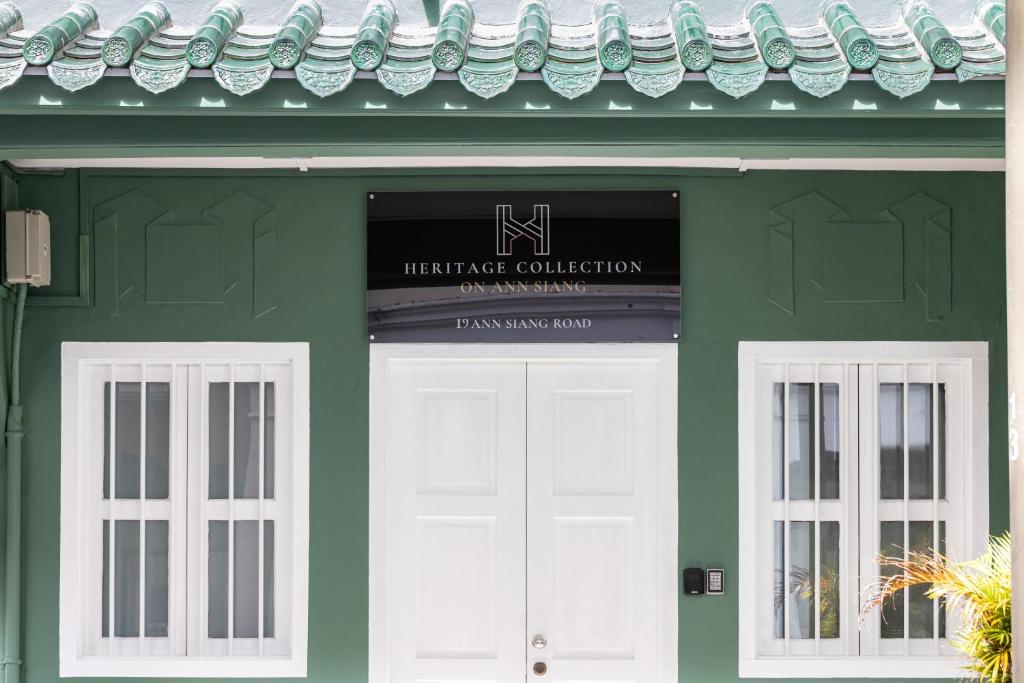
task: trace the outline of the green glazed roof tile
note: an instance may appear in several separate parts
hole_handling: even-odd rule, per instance
[[[372,71],[378,68],[383,61],[388,48],[388,44],[397,21],[397,11],[391,0],[372,0],[368,4],[355,37],[351,58],[354,65],[359,69],[366,71]]]
[[[721,63],[716,61],[707,71],[709,81],[717,89],[738,99],[755,91],[762,85],[768,74],[768,66],[760,60],[751,60],[741,63]]]
[[[482,62],[471,59],[457,72],[460,81],[466,89],[481,97],[488,99],[506,92],[514,85],[518,72],[518,67],[512,57],[510,49],[510,57],[501,61],[489,62]]]
[[[771,2],[759,0],[750,6],[747,14],[763,60],[772,69],[788,69],[795,59],[795,48],[783,23]]]
[[[878,47],[874,40],[859,20],[848,3],[838,0],[824,6],[822,13],[822,17],[828,29],[845,57],[851,68],[861,71],[869,70],[874,67],[878,60],[879,54]]]
[[[636,91],[654,98],[661,97],[676,89],[682,80],[685,70],[676,53],[671,61],[652,63],[643,62],[638,59],[624,72],[626,80]]]
[[[938,68],[949,70],[955,69],[962,59],[962,48],[950,32],[937,18],[927,3],[923,0],[912,0],[904,7],[904,16],[908,26],[928,55],[933,64]]]
[[[242,11],[232,0],[221,0],[190,40],[186,48],[185,55],[189,63],[194,67],[203,69],[211,67],[220,56],[223,49],[229,39],[242,23],[243,17]]]
[[[703,71],[711,65],[713,58],[712,48],[709,39],[706,26],[699,5],[692,0],[673,0],[670,6],[669,20],[671,24],[677,49],[682,63],[686,69],[697,71]]]
[[[16,58],[0,58],[0,91],[16,82],[21,76],[27,65],[24,59],[18,57]]]
[[[589,20],[571,26],[554,22],[545,0],[518,0],[518,10],[503,24],[483,24],[474,15],[471,0],[446,0],[436,14],[434,27],[404,22],[395,0],[368,0],[348,25],[332,23],[331,8],[312,0],[298,0],[279,26],[247,24],[241,8],[230,0],[222,0],[197,26],[177,25],[162,0],[142,1],[115,24],[105,24],[91,4],[75,1],[40,27],[24,28],[16,0],[0,0],[0,90],[25,77],[27,64],[45,66],[51,81],[72,92],[103,79],[129,74],[138,86],[156,94],[184,84],[192,69],[211,69],[218,85],[240,96],[262,88],[277,70],[289,73],[308,91],[325,98],[346,89],[358,71],[374,71],[381,87],[406,97],[428,87],[440,70],[454,73],[467,90],[485,99],[507,92],[528,72],[540,72],[544,82],[557,94],[573,100],[594,90],[604,78],[624,79],[634,90],[659,98],[692,80],[706,80],[718,90],[739,98],[754,91],[769,77],[790,80],[795,88],[821,98],[841,90],[853,71],[869,74],[885,91],[902,98],[924,90],[938,71],[955,73],[958,79],[1001,78],[1005,72],[1005,0],[955,0],[969,4],[966,26],[945,26],[927,0],[908,0],[895,26],[866,26],[853,10],[861,0],[823,0],[816,24],[787,26],[770,0],[754,0],[738,25],[708,26],[704,18],[712,0],[667,0],[663,16],[630,24],[630,0],[595,0]],[[684,79],[686,70],[706,73]]]
[[[547,58],[551,23],[549,14],[543,0],[525,0],[520,5],[518,12],[516,28],[514,58],[519,69],[529,72],[535,72],[541,69]]]
[[[224,89],[236,95],[243,96],[261,89],[270,80],[274,67],[270,60],[268,55],[260,59],[246,60],[238,60],[226,57],[213,65],[213,73],[216,80]]]
[[[276,69],[293,69],[299,62],[306,48],[317,32],[322,22],[322,8],[316,0],[298,0],[292,8],[286,23],[278,32],[271,45],[269,51],[270,60]]]
[[[406,61],[392,59],[388,57],[385,61],[376,71],[378,81],[387,89],[403,97],[411,95],[427,87],[432,81],[436,72],[436,68],[429,55],[424,58]]]
[[[98,82],[108,66],[98,57],[91,59],[80,59],[72,57],[65,57],[53,61],[47,67],[48,75],[53,82],[70,92],[75,92]]]
[[[981,0],[976,7],[976,16],[988,31],[1001,43],[1005,45],[1006,37],[1006,6],[1004,0]]]
[[[633,53],[625,11],[619,0],[597,0],[594,8],[598,50],[600,60],[605,69],[611,72],[622,72],[631,65],[633,57]]]
[[[555,92],[565,98],[571,100],[587,94],[593,91],[600,81],[603,69],[600,63],[596,58],[583,62],[572,63],[564,62],[550,57],[541,71],[544,82]]]
[[[155,58],[148,55],[148,50],[144,50],[143,54],[134,60],[130,67],[130,73],[133,80],[137,85],[154,94],[159,94],[178,86],[184,81],[191,67],[188,61],[182,55],[175,59],[169,58]]]
[[[357,69],[349,58],[345,58],[327,61],[314,58],[307,52],[306,57],[296,66],[296,77],[300,84],[306,89],[322,97],[326,97],[344,90],[353,80]]]
[[[32,36],[24,45],[23,54],[28,64],[40,66],[48,64],[60,55],[63,50],[77,40],[91,27],[97,23],[97,13],[92,5],[82,2],[76,2],[65,12]]]
[[[148,3],[139,10],[133,18],[113,32],[104,42],[102,46],[102,58],[107,65],[115,67],[123,67],[128,65],[133,57],[143,46],[151,36],[155,34],[170,21],[170,16],[166,6],[161,2],[155,1]]]

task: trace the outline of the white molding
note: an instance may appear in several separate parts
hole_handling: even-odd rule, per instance
[[[376,156],[259,157],[249,156],[225,157],[175,156],[153,157],[67,158],[29,158],[8,160],[16,169],[41,170],[78,168],[118,169],[286,169],[303,171],[319,169],[520,168],[647,168],[671,170],[684,169],[769,170],[934,171],[1004,172],[1005,158],[909,157],[881,157],[859,158],[830,157],[812,158],[767,158],[656,156],[560,156],[510,155],[392,156]]]
[[[544,344],[371,344],[369,371],[369,639],[369,683],[387,683],[390,679],[387,633],[387,544],[382,541],[387,531],[386,506],[386,470],[384,460],[387,449],[387,430],[380,428],[385,419],[389,364],[408,362],[434,362],[441,364],[469,359],[500,363],[568,363],[593,364],[607,359],[642,364],[663,364],[664,371],[659,373],[658,398],[667,419],[659,421],[659,470],[664,474],[660,479],[659,535],[661,547],[660,598],[662,627],[660,647],[662,680],[676,680],[678,673],[678,451],[677,431],[678,411],[678,343],[607,344],[585,343]]]
[[[753,358],[761,362],[798,359],[802,361],[830,360],[855,358],[859,361],[877,362],[887,360],[903,361],[917,359],[934,360],[962,360],[967,359],[988,360],[988,341],[958,341],[954,342],[918,341],[831,341],[770,342],[741,341],[738,348],[739,359]]]
[[[61,347],[61,441],[59,677],[306,677],[307,667],[309,488],[309,345],[305,342],[269,343],[162,343],[114,343],[64,342]],[[148,363],[182,370],[205,363],[270,364],[288,365],[291,387],[291,485],[290,527],[292,552],[290,558],[290,648],[288,656],[93,656],[83,654],[83,638],[79,596],[91,588],[80,585],[83,577],[79,547],[82,536],[82,475],[79,433],[82,427],[82,373],[85,368],[115,364],[122,366]]]
[[[817,678],[896,679],[900,678],[961,679],[968,677],[959,659],[948,657],[836,657],[808,658],[761,657],[753,659],[739,659],[739,678]]]

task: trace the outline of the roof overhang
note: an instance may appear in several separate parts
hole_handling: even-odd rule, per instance
[[[322,100],[282,77],[244,99],[225,93],[209,79],[195,79],[169,93],[154,95],[141,91],[127,78],[109,78],[81,92],[67,93],[45,79],[24,79],[0,95],[0,159],[185,157],[316,158],[438,157],[715,159],[899,158],[1002,159],[1005,150],[1003,81],[937,81],[922,93],[900,100],[867,81],[855,81],[829,98],[819,99],[796,91],[787,83],[770,82],[742,100],[730,98],[699,79],[657,100],[638,94],[623,81],[612,81],[586,97],[570,102],[551,92],[543,83],[526,81],[501,97],[486,101],[469,93],[456,81],[442,81],[413,97],[403,98],[382,90],[369,79],[357,81],[343,93]]]

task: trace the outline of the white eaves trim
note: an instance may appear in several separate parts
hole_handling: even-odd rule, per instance
[[[349,156],[299,157],[201,157],[197,156],[24,159],[13,159],[8,162],[18,169],[39,170],[83,168],[166,169],[292,169],[303,171],[320,169],[507,168],[584,168],[725,169],[741,171],[756,170],[843,170],[866,171],[957,171],[1004,172],[1005,158],[890,158],[882,157],[860,158],[777,158],[693,157],[535,156],[454,156]]]

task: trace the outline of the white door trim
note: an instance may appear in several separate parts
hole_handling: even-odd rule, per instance
[[[393,362],[411,361],[444,363],[448,361],[474,359],[502,362],[558,363],[577,362],[583,364],[610,359],[631,362],[664,364],[666,371],[658,374],[659,402],[664,408],[658,419],[658,466],[661,473],[659,496],[659,534],[661,551],[659,597],[661,608],[661,667],[663,680],[678,680],[678,586],[677,383],[677,344],[386,344],[370,345],[369,420],[369,683],[389,683],[388,623],[387,546],[383,541],[387,532],[386,499],[385,436],[388,366]]]

